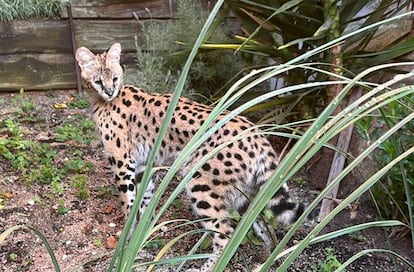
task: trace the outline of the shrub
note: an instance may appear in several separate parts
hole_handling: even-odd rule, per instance
[[[414,210],[414,167],[414,154],[411,154],[388,172],[379,183],[374,186],[372,191],[375,201],[380,209],[383,217],[403,220],[408,223],[410,218],[409,211],[409,205]],[[357,123],[357,130],[360,136],[369,144],[374,141],[387,130],[405,117],[414,112],[414,95],[410,95],[388,104],[388,106],[380,110],[378,115],[365,118]],[[412,122],[404,126],[400,130],[387,140],[381,143],[379,150],[373,154],[373,158],[377,163],[379,167],[383,167],[403,152],[414,145],[414,123]]]
[[[135,84],[150,92],[157,92],[161,93],[172,92],[182,71],[182,65],[186,59],[191,47],[201,30],[204,22],[208,15],[208,11],[201,5],[200,1],[178,0],[177,14],[178,20],[172,20],[167,23],[153,22],[148,22],[142,23],[143,40],[136,40],[138,72],[131,80]],[[206,99],[210,98],[215,91],[231,81],[234,82],[233,77],[248,65],[248,61],[240,55],[234,55],[230,50],[205,50],[198,53],[191,68],[183,95],[190,96],[194,99],[199,100],[203,97]],[[210,34],[209,41],[221,42],[222,41],[230,41],[227,34],[230,30],[225,25],[221,24],[214,32]]]

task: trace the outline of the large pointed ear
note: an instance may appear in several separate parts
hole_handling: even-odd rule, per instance
[[[113,64],[120,64],[121,50],[121,45],[118,43],[114,43],[109,49],[107,53],[106,60],[106,65]]]
[[[98,64],[95,58],[95,55],[88,49],[84,47],[81,47],[77,49],[75,57],[81,69],[81,70],[85,71],[86,70],[95,68]]]

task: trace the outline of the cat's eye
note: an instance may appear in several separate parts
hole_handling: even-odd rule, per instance
[[[113,80],[113,84],[116,84],[118,81],[118,77],[114,77]]]
[[[98,80],[94,81],[95,84],[101,86],[103,85],[101,80]]]

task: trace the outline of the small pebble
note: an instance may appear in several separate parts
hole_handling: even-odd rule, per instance
[[[109,223],[108,226],[112,228],[116,227],[116,224],[114,223]]]

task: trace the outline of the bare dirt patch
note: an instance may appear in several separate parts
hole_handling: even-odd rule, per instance
[[[9,160],[0,156],[0,232],[17,225],[31,226],[37,229],[47,238],[55,253],[62,271],[105,271],[112,254],[113,238],[123,225],[123,218],[102,148],[98,140],[93,138],[88,141],[81,140],[90,136],[88,130],[78,130],[72,135],[68,124],[81,125],[89,120],[88,109],[78,105],[70,106],[76,94],[73,90],[0,95],[0,139],[13,139],[11,128],[5,126],[6,120],[12,120],[10,125],[18,124],[20,137],[42,145],[46,144],[50,153],[54,154],[50,164],[52,170],[56,168],[58,172],[49,175],[37,158],[22,158],[34,163],[23,167],[16,166]],[[348,236],[313,246],[305,251],[288,271],[322,271],[319,265],[327,260],[326,248],[333,248],[332,253],[339,262],[343,262],[362,249],[378,247],[389,248],[388,241],[394,250],[414,262],[410,237],[393,237],[387,241],[385,232],[381,229],[370,229],[352,237]],[[54,271],[50,258],[41,240],[31,230],[23,229],[13,232],[0,246],[0,271]],[[299,197],[309,202],[314,196],[324,180],[330,165],[322,155],[314,161],[304,170],[299,178],[305,180],[304,184],[293,189]],[[347,271],[409,271],[408,267],[399,260],[386,255],[369,254],[357,260]],[[325,231],[330,231],[361,222],[374,221],[376,214],[368,198],[360,199],[357,217],[352,220],[346,211],[339,215],[337,219],[331,223]],[[247,271],[243,267],[252,267],[264,259],[262,246],[246,242],[233,261],[232,266],[235,271]],[[184,199],[165,215],[165,219],[191,217],[188,201]],[[185,254],[194,243],[196,237],[192,237],[177,244],[174,250],[175,256]],[[346,189],[341,191],[342,196],[348,194],[358,183],[358,177],[350,177]],[[163,234],[161,238],[166,241],[176,236],[182,229]],[[154,256],[160,248],[153,246],[142,258]],[[304,227],[295,239],[297,241],[304,237],[310,227]],[[24,155],[41,156],[31,146]],[[86,176],[87,182],[83,186],[80,177]],[[53,176],[60,176],[59,180],[53,183]],[[37,171],[31,171],[39,168],[41,174],[36,176]]]

